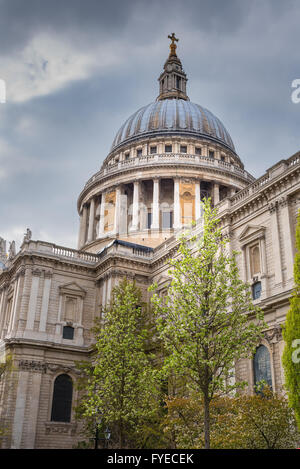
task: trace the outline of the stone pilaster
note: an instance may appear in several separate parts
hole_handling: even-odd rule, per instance
[[[277,212],[278,208],[276,202],[269,203],[269,208],[271,223],[272,248],[273,250],[273,260],[274,264],[273,264],[275,279],[275,285],[281,284],[283,280],[282,273],[282,265],[280,245],[279,231],[278,222],[278,214]]]
[[[38,269],[33,269],[32,272],[32,277],[31,286],[30,297],[29,301],[27,319],[26,326],[26,330],[33,330],[34,328],[34,324],[36,312],[37,302],[38,292],[41,273],[42,272]]]

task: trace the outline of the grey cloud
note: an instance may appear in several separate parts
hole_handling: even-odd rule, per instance
[[[34,1],[0,0],[0,78],[2,73],[1,57],[11,56],[18,65],[18,52],[33,38],[42,32],[71,42],[78,52],[97,54],[100,46],[106,48],[109,43],[125,52],[115,65],[93,70],[85,79],[71,82],[47,95],[34,98],[22,103],[9,103],[0,106],[0,168],[8,175],[0,180],[0,232],[12,233],[15,226],[32,227],[34,237],[47,236],[48,240],[62,244],[75,243],[78,228],[76,206],[77,197],[87,179],[98,170],[109,149],[115,134],[126,118],[138,108],[154,100],[158,93],[157,79],[168,53],[167,35],[173,31],[180,37],[178,52],[189,78],[188,91],[191,100],[207,107],[221,119],[231,134],[246,168],[257,176],[277,161],[299,150],[300,105],[293,104],[290,99],[290,83],[295,78],[300,78],[298,41],[300,12],[299,2],[291,0],[284,1],[199,1],[193,0],[129,1]],[[1,139],[8,148],[1,148]]]

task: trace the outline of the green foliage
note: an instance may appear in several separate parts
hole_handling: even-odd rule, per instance
[[[300,429],[300,210],[298,216],[298,221],[296,231],[296,249],[297,249],[294,266],[294,280],[295,286],[293,294],[290,300],[290,307],[286,319],[285,325],[283,329],[283,337],[285,341],[285,347],[282,359],[285,373],[285,384],[288,394],[289,403],[295,411],[299,429]]]
[[[296,447],[300,436],[296,428],[296,424],[293,412],[284,396],[274,395],[269,388],[265,387],[262,395],[242,395],[235,397],[216,397],[211,403],[211,421],[213,422],[211,434],[211,447],[215,449],[287,449]],[[189,397],[175,398],[167,400],[168,414],[164,422],[164,432],[173,439],[173,443],[176,448],[197,448],[202,449],[204,445],[204,404],[202,399],[195,394]]]
[[[152,301],[157,318],[159,336],[163,342],[166,350],[164,369],[166,375],[173,374],[180,377],[184,377],[190,389],[201,393],[204,399],[206,415],[205,424],[206,447],[209,448],[209,404],[216,393],[228,392],[242,383],[229,384],[235,361],[241,358],[248,357],[253,353],[265,326],[260,309],[253,305],[249,286],[240,280],[236,259],[237,253],[228,254],[228,239],[222,235],[216,210],[212,209],[208,198],[204,203],[204,223],[203,232],[198,238],[187,233],[181,237],[178,256],[170,261],[170,271],[171,283],[166,297],[160,298],[158,294],[154,294]],[[155,284],[150,290],[157,289]]]
[[[149,430],[144,432],[148,422],[155,418],[158,410],[158,392],[153,365],[153,356],[147,349],[149,344],[150,328],[146,309],[141,306],[141,292],[134,284],[128,283],[126,279],[113,289],[111,306],[103,312],[103,319],[95,329],[96,337],[95,351],[92,365],[83,364],[82,368],[85,372],[85,378],[81,384],[83,395],[78,413],[84,417],[91,434],[97,423],[101,434],[108,425],[112,435],[112,444],[119,448],[130,447],[130,445],[141,446],[147,444],[144,435],[149,441]]]

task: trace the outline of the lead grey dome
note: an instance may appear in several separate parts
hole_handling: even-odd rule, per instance
[[[161,135],[182,135],[207,138],[224,145],[235,152],[234,144],[228,132],[220,120],[208,110],[199,105],[183,99],[163,99],[147,105],[141,108],[128,118],[117,133],[112,145],[111,150],[112,151],[125,144],[143,137],[155,137]]]

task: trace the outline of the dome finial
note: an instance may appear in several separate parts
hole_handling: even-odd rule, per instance
[[[168,35],[168,37],[171,41],[170,48],[170,53],[164,65],[164,69],[159,78],[158,78],[160,85],[158,100],[169,99],[178,99],[189,100],[189,99],[186,93],[186,88],[187,78],[182,66],[181,62],[176,53],[177,44],[176,44],[179,40],[175,35],[174,31],[172,34]]]
[[[168,38],[172,41],[170,45],[170,56],[176,56],[176,50],[177,46],[175,42],[175,41],[178,42],[179,40],[179,39],[175,37],[175,33],[174,32],[170,35],[168,35]]]

